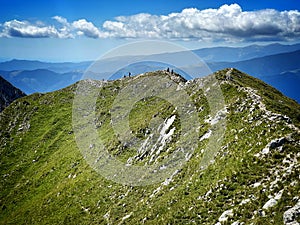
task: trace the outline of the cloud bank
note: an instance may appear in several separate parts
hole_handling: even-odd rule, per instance
[[[180,12],[173,13],[166,15],[155,15],[144,13],[128,16],[120,16],[112,20],[105,21],[100,28],[96,26],[91,22],[84,19],[69,22],[65,17],[57,16],[53,16],[53,24],[47,25],[41,22],[33,23],[26,21],[11,20],[0,25],[0,37],[7,37],[38,38],[75,38],[80,36],[84,36],[90,38],[127,38],[138,39],[142,38],[153,39],[193,40],[206,41],[226,41],[230,42],[241,41],[266,41],[271,40],[284,41],[297,40],[300,36],[300,12],[297,10],[283,11],[279,11],[272,9],[267,9],[256,11],[243,11],[241,7],[237,4],[224,5],[217,9],[211,9],[199,10],[195,8],[187,8]]]

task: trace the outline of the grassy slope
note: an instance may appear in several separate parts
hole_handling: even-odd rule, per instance
[[[251,101],[244,92],[236,89],[244,85],[257,89],[268,109],[272,111],[288,115],[299,128],[300,105],[283,96],[279,92],[256,79],[234,70],[232,76],[234,81],[222,83],[222,87],[229,112],[227,120],[227,129],[222,150],[214,163],[208,169],[201,171],[199,167],[201,152],[207,141],[201,142],[190,160],[167,186],[159,184],[143,187],[133,187],[117,184],[105,179],[90,168],[77,148],[72,131],[72,102],[74,86],[55,92],[42,95],[34,94],[18,100],[11,105],[1,114],[0,182],[0,224],[92,224],[107,223],[116,224],[120,223],[129,224],[214,224],[225,210],[234,208],[234,217],[228,220],[232,222],[237,220],[257,224],[282,224],[282,215],[288,205],[294,205],[293,198],[300,192],[299,183],[294,186],[288,185],[298,179],[299,166],[273,189],[269,189],[269,183],[275,179],[272,169],[279,167],[288,153],[295,157],[299,150],[299,135],[293,134],[294,141],[285,145],[282,152],[273,151],[266,159],[257,159],[253,154],[259,152],[271,140],[294,132],[283,122],[273,123],[264,119],[260,125],[253,125],[260,120],[262,112],[258,109],[254,111],[254,122],[250,123],[246,120],[251,106]],[[112,153],[123,160],[130,155],[119,146],[109,124],[109,110],[120,85],[130,82],[130,78],[108,83],[99,93],[107,98],[98,101],[99,117],[103,123],[99,130],[107,135],[107,144]],[[165,118],[171,115],[172,107],[167,107],[162,100],[148,99],[148,101],[138,103],[131,114],[132,128],[138,137],[142,134],[154,112]],[[274,208],[263,217],[257,216],[254,212],[261,208],[268,199],[267,195],[277,193],[281,189],[285,190],[282,198]],[[198,106],[207,104],[199,87],[193,83],[186,88]],[[261,179],[270,178],[266,183],[267,187],[260,186],[256,188],[250,186]],[[242,206],[238,206],[241,201],[255,195],[251,202]],[[216,74],[221,81],[224,77],[226,71],[222,71]],[[199,112],[199,119],[203,120],[208,111]],[[235,110],[246,102],[244,109],[240,113]],[[159,192],[151,196],[158,187],[162,187]],[[210,127],[206,123],[203,133]],[[145,104],[149,110],[143,111]],[[212,189],[212,194],[205,194]],[[30,124],[30,128],[23,125]],[[130,216],[122,220],[125,215]]]

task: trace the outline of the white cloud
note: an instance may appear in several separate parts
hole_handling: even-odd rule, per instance
[[[297,10],[283,11],[279,11],[272,9],[268,9],[256,11],[243,11],[241,7],[237,4],[224,5],[217,9],[211,9],[199,10],[195,8],[188,8],[181,11],[165,15],[155,15],[144,13],[128,16],[120,16],[112,20],[105,21],[101,28],[97,27],[91,22],[83,18],[69,23],[67,19],[60,16],[54,16],[53,19],[58,23],[55,25],[45,25],[41,23],[32,24],[26,21],[22,21],[14,20],[5,22],[0,28],[0,35],[10,37],[45,37],[68,38],[74,38],[77,36],[83,36],[91,38],[157,38],[166,39],[189,40],[222,41],[237,41],[258,40],[262,41],[269,40],[297,40],[300,36],[300,12]]]
[[[89,22],[84,19],[80,19],[80,20],[75,21],[72,23],[72,27],[77,31],[77,35],[83,35],[87,37],[94,38],[99,38],[103,37],[103,35],[97,27],[95,27],[93,23]]]
[[[56,28],[59,30],[59,38],[74,38],[74,36],[72,32],[72,27],[69,22],[68,22],[66,18],[59,16],[55,16],[51,18],[55,20],[60,24],[60,28]]]
[[[34,24],[27,21],[22,21],[14,20],[8,21],[1,25],[0,28],[2,27],[0,37],[12,37],[35,38],[74,38],[77,36],[85,36],[91,38],[104,38],[108,36],[107,32],[102,32],[92,23],[84,19],[80,19],[69,23],[66,18],[59,16],[55,16],[51,18],[56,21],[58,24],[48,26],[40,21],[38,21]]]
[[[105,38],[106,33],[105,32],[101,32],[93,23],[88,21],[85,19],[81,19],[74,21],[71,23],[68,22],[66,18],[59,16],[57,16],[51,17],[63,26],[60,29],[61,33],[64,33],[66,37],[68,33],[70,37],[79,36],[85,36],[91,38]]]
[[[2,30],[1,35],[3,37],[29,37],[27,38],[34,37],[44,38],[47,37],[59,37],[59,35],[57,29],[53,26],[45,26],[30,24],[29,22],[25,21],[24,21],[13,20],[5,22],[2,26]]]
[[[53,19],[62,24],[62,25],[69,26],[69,24],[66,18],[59,16],[55,16],[51,18]]]
[[[106,21],[103,25],[104,30],[108,31],[110,37],[122,37],[149,38],[153,37],[179,39],[215,40],[223,40],[227,41],[251,39],[263,40],[269,38],[282,40],[296,37],[300,37],[300,12],[296,10],[290,11],[277,11],[272,9],[268,9],[256,11],[243,11],[239,4],[222,5],[219,9],[210,9],[200,10],[193,8],[184,9],[182,12],[163,15],[137,14],[137,15],[117,17],[114,21]]]

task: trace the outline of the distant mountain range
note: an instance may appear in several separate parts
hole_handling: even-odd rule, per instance
[[[193,52],[207,62],[230,62],[241,61],[265,56],[270,55],[300,50],[300,44],[287,45],[277,44],[273,44],[264,46],[256,45],[252,45],[244,47],[219,47],[205,48],[193,50]],[[35,60],[20,60],[14,59],[10,61],[0,62],[0,70],[8,71],[17,70],[29,70],[44,69],[51,70],[58,73],[63,73],[75,70],[83,71],[87,69],[92,62],[93,61],[77,62],[78,63],[70,62],[61,62],[55,63],[43,62]],[[165,53],[159,55],[166,55],[169,57],[174,55],[178,57],[184,52],[179,52],[175,53]],[[130,56],[132,57],[145,58],[145,56]],[[123,59],[127,59],[129,57],[123,57]],[[107,61],[111,61],[109,58]]]
[[[60,89],[72,84],[80,79],[82,75],[82,72],[76,72],[59,73],[44,69],[37,69],[35,70],[26,70],[4,71],[0,71],[0,75],[1,75],[7,80],[17,87],[18,87],[26,93],[29,94],[36,92],[49,92]]]
[[[27,60],[21,60],[13,59],[13,60],[0,63],[0,70],[4,71],[25,70],[32,70],[43,69],[50,70],[57,73],[66,73],[72,71],[83,71],[92,63],[88,61],[76,63],[70,62],[53,63],[37,61]]]
[[[198,49],[192,51],[207,63],[212,72],[226,68],[236,68],[260,79],[275,87],[286,95],[300,102],[299,88],[300,82],[300,44],[288,45],[276,44],[266,45],[267,46],[252,45],[244,47],[235,48],[231,47],[219,47]],[[28,94],[36,92],[48,92],[60,89],[69,85],[81,79],[84,72],[93,62],[90,61],[75,63],[68,62],[56,63],[22,60],[13,60],[0,63],[0,74],[11,83]],[[164,69],[167,65],[151,63],[152,59],[158,58],[160,59],[171,58],[180,60],[185,57],[186,52],[177,52],[146,56],[125,56],[105,59],[99,63],[99,70],[101,70],[101,74],[90,74],[90,78],[105,78],[116,79],[128,74],[130,71],[132,75],[140,74],[151,71]],[[118,68],[118,65],[132,62],[141,61],[142,63],[135,63],[117,71],[112,71],[112,68]],[[192,71],[194,65],[190,65],[187,60],[185,67]],[[182,68],[174,68],[175,72],[185,75],[180,69],[184,69],[184,65]]]
[[[300,50],[296,51],[267,56],[242,61],[234,62],[224,62],[208,63],[210,68],[215,71],[225,67],[235,67],[257,77],[261,77],[272,76],[277,75],[284,72],[297,70],[300,66],[299,62],[300,56]]]
[[[17,88],[15,87],[3,78],[0,75],[0,112],[12,102],[17,99],[22,97],[26,96],[26,94]]]
[[[201,58],[207,62],[218,62],[222,61],[231,62],[242,61],[261,57],[271,55],[282,53],[290,52],[300,50],[300,44],[289,45],[275,44],[263,46],[257,45],[252,45],[244,47],[235,48],[231,47],[221,47],[207,48],[196,50],[194,50],[194,53],[201,57]]]

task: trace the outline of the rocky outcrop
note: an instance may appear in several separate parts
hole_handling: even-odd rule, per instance
[[[296,205],[293,207],[284,212],[283,218],[284,222],[285,225],[295,225],[300,224],[299,222],[300,220],[300,201],[298,201]]]
[[[23,97],[27,95],[19,89],[15,87],[3,78],[0,75],[0,112],[12,102],[17,99]]]

